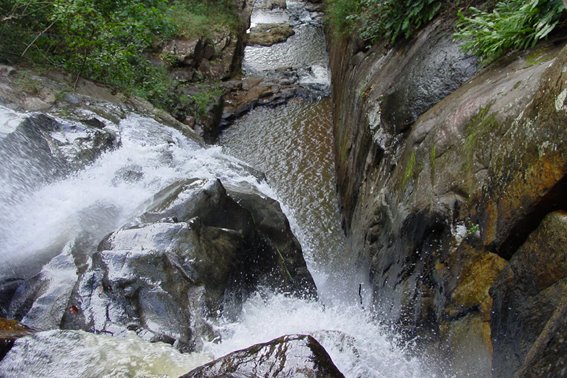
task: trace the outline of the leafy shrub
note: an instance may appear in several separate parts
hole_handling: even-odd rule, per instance
[[[345,0],[329,0],[327,8],[327,19],[336,29],[344,33],[356,33],[364,40],[371,43],[375,43],[379,40],[384,40],[394,43],[403,38],[408,39],[417,30],[432,20],[439,12],[444,1],[440,0],[357,0],[353,1]]]
[[[467,51],[471,52],[480,57],[484,63],[488,63],[501,56],[511,49],[525,49],[533,46],[540,40],[548,36],[551,31],[557,26],[564,8],[562,0],[505,0],[497,3],[492,12],[486,12],[473,7],[469,8],[470,16],[466,16],[460,11],[455,37],[464,41],[463,48]]]
[[[234,2],[230,0],[211,0],[207,1],[197,0],[176,0],[171,6],[168,11],[168,15],[173,21],[177,28],[177,34],[185,38],[204,37],[210,37],[213,32],[224,30],[236,30],[240,25],[240,21],[237,16]]]
[[[154,65],[146,55],[163,41],[177,37],[193,38],[208,36],[217,31],[235,30],[241,25],[233,0],[0,0],[0,62],[11,64],[25,63],[41,67],[55,67],[74,74],[77,78],[81,77],[107,84],[128,94],[134,94],[148,99],[155,105],[170,111],[181,106],[175,83],[171,80],[165,67]],[[202,113],[211,96],[202,93],[192,100],[195,110]],[[165,56],[165,63],[171,62],[171,57]]]
[[[145,57],[144,52],[160,39],[170,38],[175,32],[175,26],[165,15],[169,3],[165,0],[146,0],[142,1],[122,0],[20,0],[8,1],[4,0],[2,9],[9,11],[1,25],[2,39],[17,49],[12,52],[12,59],[7,59],[10,63],[19,57],[36,64],[51,65],[83,77],[102,82],[127,91],[148,84],[147,76],[156,74],[155,69]],[[23,32],[21,38],[16,38],[9,30],[16,30]]]
[[[362,38],[373,43],[380,39],[385,39],[393,43],[397,41],[401,38],[408,39],[417,30],[431,21],[438,13],[442,5],[442,1],[438,0],[362,0],[361,11],[357,17]]]
[[[341,34],[347,34],[355,31],[355,21],[359,13],[361,0],[328,0],[326,5],[326,20],[333,26],[334,30]]]

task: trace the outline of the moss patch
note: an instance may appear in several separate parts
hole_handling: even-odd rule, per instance
[[[481,107],[477,114],[471,118],[470,122],[466,125],[465,130],[464,153],[465,151],[465,168],[466,178],[470,186],[473,186],[475,178],[475,170],[475,157],[476,153],[479,149],[485,147],[481,145],[488,135],[489,135],[499,128],[499,124],[494,114],[490,112],[491,104],[484,107]]]
[[[407,163],[405,167],[404,174],[402,180],[402,188],[405,188],[414,174],[414,170],[415,170],[417,160],[415,151],[412,151],[412,152]]]

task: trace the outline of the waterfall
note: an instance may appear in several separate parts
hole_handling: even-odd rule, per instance
[[[162,342],[150,345],[132,334],[122,339],[76,331],[47,331],[22,339],[17,348],[31,350],[37,357],[32,360],[6,359],[0,363],[0,375],[7,372],[12,376],[174,376],[227,353],[287,334],[311,334],[323,345],[339,369],[348,377],[421,377],[434,375],[425,362],[411,353],[411,345],[398,339],[393,331],[381,325],[379,317],[370,306],[370,293],[366,268],[357,257],[347,255],[336,204],[332,144],[330,100],[311,101],[297,100],[278,108],[258,108],[234,124],[221,138],[220,146],[204,148],[175,130],[146,117],[132,113],[117,125],[106,124],[117,136],[120,143],[83,168],[51,182],[39,182],[19,188],[15,182],[1,182],[2,188],[21,193],[14,197],[0,199],[0,280],[9,277],[30,277],[78,237],[92,241],[93,250],[105,235],[136,220],[145,210],[155,194],[177,180],[191,178],[217,178],[229,185],[252,185],[265,195],[280,202],[302,246],[309,269],[318,287],[319,301],[292,297],[261,288],[245,302],[237,319],[220,318],[211,320],[220,338],[204,341],[203,351],[183,355]],[[287,3],[291,13],[256,12],[254,22],[290,20],[296,23],[297,34],[289,43],[277,48],[247,48],[245,67],[248,73],[262,73],[266,66],[292,66],[297,69],[301,85],[320,87],[329,85],[323,34],[320,25],[304,10],[301,2],[292,1]],[[27,116],[0,107],[0,137],[12,131]],[[26,172],[26,162],[13,162],[12,166]],[[273,51],[294,52],[289,59]],[[266,181],[256,169],[266,172]],[[71,122],[58,119],[63,125]]]

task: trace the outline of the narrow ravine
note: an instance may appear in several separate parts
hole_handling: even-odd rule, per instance
[[[224,152],[237,157],[265,173],[268,183],[272,187],[291,221],[294,232],[300,239],[307,263],[317,285],[319,302],[305,301],[262,291],[247,301],[238,320],[221,322],[218,326],[222,335],[221,343],[209,343],[205,348],[217,356],[261,342],[265,342],[285,334],[309,334],[315,337],[326,349],[339,369],[348,377],[415,377],[434,376],[433,370],[417,358],[411,356],[411,350],[399,344],[396,335],[381,326],[379,316],[369,309],[368,272],[355,255],[346,255],[345,238],[341,227],[336,192],[332,127],[332,106],[330,96],[315,100],[296,98],[277,108],[263,107],[257,108],[237,121],[221,135],[219,142]],[[294,70],[303,75],[302,83],[307,89],[314,82],[318,91],[324,86],[328,94],[330,82],[321,15],[306,11],[304,2],[287,1],[288,10],[256,11],[252,13],[252,24],[290,21],[294,26],[296,34],[283,43],[268,47],[249,46],[245,51],[244,68],[248,74],[269,76],[274,71],[283,69]]]
[[[0,277],[3,291],[12,284],[11,277],[27,279],[40,272],[39,278],[23,284],[16,294],[25,298],[11,304],[8,310],[39,326],[35,335],[20,339],[0,365],[0,375],[19,377],[59,376],[122,377],[177,376],[230,352],[290,334],[309,334],[320,342],[345,377],[423,377],[435,375],[431,364],[415,355],[412,345],[381,324],[379,315],[372,310],[367,269],[355,255],[346,253],[348,241],[343,234],[337,202],[331,120],[332,104],[328,96],[330,84],[321,13],[308,11],[304,2],[288,1],[286,10],[259,10],[253,14],[252,24],[286,21],[294,27],[296,33],[286,42],[269,47],[247,47],[244,63],[245,74],[270,77],[275,70],[297,72],[301,89],[298,96],[277,107],[258,107],[239,119],[220,135],[219,146],[204,147],[177,131],[142,115],[130,114],[106,131],[120,140],[81,167],[46,181],[28,182],[7,179],[17,173],[23,175],[33,164],[5,155],[10,170],[2,177],[2,192],[19,196],[5,195],[0,202]],[[228,188],[242,186],[278,201],[301,245],[308,268],[317,287],[317,301],[262,287],[233,309],[230,302],[223,303],[224,316],[212,319],[192,319],[191,333],[206,329],[187,344],[195,352],[179,353],[181,336],[157,337],[168,330],[159,302],[151,302],[145,309],[143,324],[123,323],[122,297],[115,304],[102,303],[115,294],[105,286],[89,286],[103,268],[117,266],[115,271],[103,273],[126,287],[134,280],[138,286],[125,294],[134,296],[139,287],[151,286],[150,295],[162,291],[162,282],[144,277],[140,284],[134,267],[101,258],[115,239],[120,246],[136,245],[124,255],[146,255],[146,244],[170,255],[178,252],[167,238],[170,227],[193,228],[192,219],[184,225],[174,216],[159,218],[148,226],[143,219],[164,190],[191,178],[188,187],[221,182]],[[20,122],[33,116],[0,107],[0,142],[17,128]],[[80,124],[56,118],[61,127],[46,149],[71,145]],[[64,155],[55,165],[45,161],[33,169],[51,173],[73,153],[62,148]],[[87,329],[75,325],[77,315],[90,314],[89,331],[56,329],[66,321],[67,329]],[[93,269],[95,258],[74,253],[79,247],[91,253],[107,265]],[[24,303],[35,284],[39,287],[33,305]],[[190,292],[191,305],[200,304],[202,291]],[[176,310],[164,313],[176,321]],[[136,234],[146,226],[149,234]],[[216,225],[215,233],[226,229]],[[88,140],[86,131],[79,136]],[[186,196],[174,200],[184,202]]]

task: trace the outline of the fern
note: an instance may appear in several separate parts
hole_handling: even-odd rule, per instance
[[[520,50],[532,47],[540,40],[548,36],[558,24],[564,8],[562,0],[507,0],[498,2],[492,12],[486,12],[473,7],[469,8],[470,16],[465,16],[460,10],[455,38],[464,41],[463,49],[480,57],[485,64],[489,63],[511,50]]]

